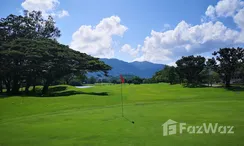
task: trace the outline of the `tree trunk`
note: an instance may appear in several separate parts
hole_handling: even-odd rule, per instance
[[[1,79],[0,81],[0,93],[4,92],[3,91],[3,87],[2,83],[3,83]]]
[[[27,76],[25,89],[25,94],[28,94],[29,92],[29,88],[31,84],[31,77],[29,76],[28,78]]]
[[[13,93],[11,94],[15,94],[15,95],[19,93],[19,90],[20,86],[17,82],[17,84],[13,84],[13,87],[11,92]]]
[[[33,90],[32,90],[35,94],[36,81],[36,77],[34,77],[33,82]]]
[[[230,81],[226,81],[225,84],[226,87],[230,87]]]
[[[48,80],[47,80],[44,85],[42,91],[43,96],[44,95],[48,93],[48,88],[51,82]]]
[[[7,90],[7,94],[10,94],[11,89],[10,82],[11,81],[5,80],[4,79],[4,83],[5,85]]]
[[[28,94],[29,93],[29,89],[30,85],[28,84],[26,84],[25,90],[25,94]]]
[[[230,87],[230,83],[231,77],[227,75],[225,78],[225,87]]]
[[[37,86],[33,85],[33,90],[31,91],[35,93],[36,92],[35,87]]]
[[[16,75],[15,74],[13,81],[12,94],[18,94],[19,92],[20,85],[19,82],[19,77]]]

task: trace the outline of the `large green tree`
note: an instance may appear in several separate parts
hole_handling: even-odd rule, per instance
[[[7,80],[9,78],[14,80],[9,82],[12,93],[16,94],[19,90],[21,83],[24,83],[26,86],[26,92],[28,92],[28,88],[35,83],[36,78],[41,78],[44,86],[42,91],[43,95],[47,93],[49,85],[50,85],[55,81],[60,79],[70,74],[76,74],[78,73],[83,74],[87,72],[101,71],[105,73],[112,68],[105,64],[98,59],[83,53],[78,52],[71,49],[67,46],[58,43],[57,41],[48,39],[31,40],[29,39],[17,39],[5,45],[3,50],[0,50],[0,58],[5,61],[1,63],[2,67],[7,66],[7,68],[3,71]],[[8,85],[6,83],[6,88]],[[13,84],[16,83],[17,85]]]
[[[167,66],[163,67],[165,68],[161,70],[156,72],[152,78],[155,82],[169,82],[169,74],[170,66],[165,65]]]
[[[48,90],[48,86],[52,84],[54,81],[71,74],[83,74],[87,72],[101,71],[105,73],[111,68],[98,59],[88,55],[71,49],[67,46],[58,43],[56,40],[60,35],[60,30],[55,25],[54,19],[50,16],[45,20],[42,16],[41,12],[34,11],[32,12],[25,11],[23,16],[10,15],[5,18],[0,18],[0,69],[1,67],[0,76],[0,84],[1,82],[0,91],[2,87],[2,83],[4,83],[8,93],[12,92],[13,94],[17,94],[22,83],[25,85],[25,91],[28,92],[28,90],[31,85],[35,87],[35,83],[37,79],[42,81],[44,86],[41,93],[46,94]]]
[[[2,81],[0,82],[4,82],[8,92],[10,92],[10,88],[12,88],[12,93],[17,93],[20,86],[20,80],[21,80],[19,72],[23,69],[21,65],[24,57],[25,57],[25,53],[24,53],[19,49],[24,49],[23,47],[21,48],[18,43],[12,41],[19,39],[54,39],[58,38],[61,34],[59,29],[55,25],[54,19],[50,16],[46,20],[42,18],[42,13],[39,11],[31,11],[33,12],[24,11],[24,15],[15,15],[11,14],[5,18],[0,18],[0,41],[1,51],[6,52],[4,58],[1,58],[1,61],[3,61],[2,67],[2,71],[1,75]],[[7,50],[6,46],[13,49]],[[11,66],[6,66],[8,64]],[[29,80],[27,80],[28,85]]]
[[[179,76],[175,67],[173,66],[172,65],[169,69],[168,76],[168,80],[171,85],[179,82]]]
[[[186,80],[188,85],[191,84],[195,85],[200,83],[200,77],[199,73],[204,69],[205,63],[205,58],[201,56],[196,56],[196,57],[192,55],[192,56],[183,57],[180,59],[176,61],[177,66],[178,70]]]
[[[152,78],[153,81],[158,82],[166,82],[171,84],[178,83],[179,81],[179,76],[175,67],[173,66],[167,66],[167,65],[163,68],[165,69],[159,70],[161,71],[156,72]]]
[[[239,68],[243,65],[244,61],[244,49],[242,48],[223,48],[216,51],[212,54],[216,57],[212,59],[212,64],[216,65],[215,66],[215,70],[219,73],[222,78],[224,82],[226,87],[228,87],[230,86],[230,82],[234,74],[237,70]]]
[[[106,72],[112,68],[103,62],[98,59],[88,55],[87,54],[78,52],[71,49],[67,46],[56,43],[56,45],[54,42],[50,41],[49,46],[51,47],[47,47],[45,53],[46,51],[46,57],[42,59],[45,63],[43,64],[45,69],[43,72],[44,84],[43,93],[46,93],[47,91],[48,86],[55,80],[60,79],[65,76],[74,73],[74,74],[81,73],[79,74],[84,74],[84,72],[92,72],[101,71],[105,73],[105,75],[108,73]]]
[[[59,29],[55,26],[55,22],[51,16],[50,15],[47,19],[43,19],[42,14],[40,11],[35,11],[29,12],[25,10],[23,16],[21,15],[15,15],[11,14],[5,18],[1,18],[0,21],[0,35],[1,33],[0,40],[0,46],[2,42],[3,43],[6,43],[15,39],[20,38],[36,39],[41,38],[45,38],[54,39],[59,38],[61,34]]]

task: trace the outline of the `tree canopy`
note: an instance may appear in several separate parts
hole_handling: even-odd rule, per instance
[[[217,59],[213,58],[211,62],[211,63],[214,67],[214,68],[220,75],[223,79],[225,83],[225,86],[228,87],[230,86],[230,83],[231,79],[238,68],[240,68],[243,63],[244,65],[244,49],[240,48],[234,49],[236,48],[223,48],[216,51],[213,54],[216,58]],[[217,63],[218,62],[220,63]]]
[[[198,84],[199,80],[200,82],[199,74],[203,69],[205,65],[205,58],[201,56],[188,56],[186,57],[182,57],[180,60],[176,61],[176,62],[178,69],[182,75],[187,81],[187,84]]]
[[[3,82],[8,93],[17,94],[21,86],[25,85],[26,93],[31,85],[35,87],[37,79],[44,85],[42,93],[46,94],[48,90],[48,86],[52,84],[55,81],[70,74],[82,74],[89,72],[101,71],[107,74],[107,71],[112,68],[98,59],[86,54],[70,49],[68,46],[60,44],[55,39],[60,36],[60,30],[56,27],[52,17],[51,16],[46,20],[43,19],[41,13],[35,11],[31,12],[25,11],[25,15],[23,16],[10,15],[0,20],[0,31],[1,35],[0,42],[0,66],[1,70],[0,73],[1,89]]]
[[[207,60],[201,56],[184,56],[180,59],[176,61],[177,66],[176,68],[167,66],[164,69],[157,72],[155,74],[152,78],[153,81],[158,82],[167,82],[171,84],[176,83],[186,83],[187,86],[196,86],[208,83],[208,85],[221,82],[225,83],[225,87],[229,87],[232,79],[232,83],[237,77],[238,82],[244,81],[243,75],[244,73],[243,67],[244,67],[244,48],[222,48],[213,53],[213,58]]]

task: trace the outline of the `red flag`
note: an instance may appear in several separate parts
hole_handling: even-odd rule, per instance
[[[120,75],[121,84],[122,83],[124,83],[124,79],[122,75]]]

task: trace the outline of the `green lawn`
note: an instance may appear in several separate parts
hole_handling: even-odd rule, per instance
[[[85,89],[77,89],[73,87],[68,87],[63,91],[56,91],[56,97],[18,97],[0,98],[0,146],[70,146],[95,146],[99,145],[110,146],[131,146],[135,145],[158,146],[178,146],[207,146],[229,146],[244,145],[244,91],[238,92],[221,88],[184,88],[179,85],[156,84],[146,85],[123,85],[124,97],[125,103],[124,110],[126,117],[134,121],[134,125],[121,117],[121,110],[120,85],[103,85]],[[179,122],[184,122],[190,125],[199,125],[203,123],[218,123],[222,125],[230,125],[234,126],[234,134],[190,134],[186,133],[167,136],[163,136],[163,129],[162,124],[169,119]],[[61,95],[71,95],[69,96],[59,96]]]

